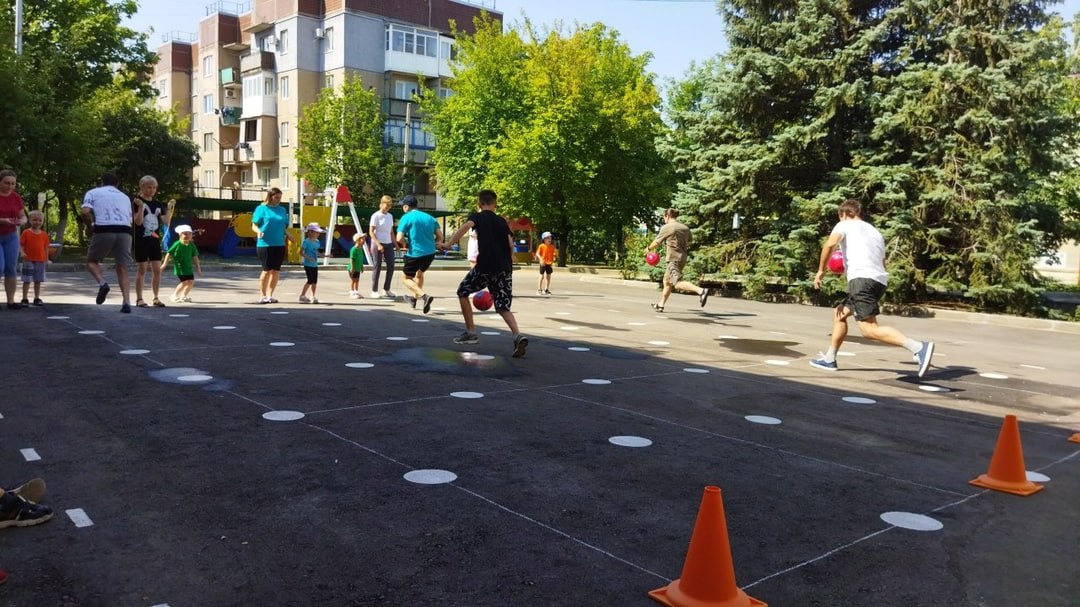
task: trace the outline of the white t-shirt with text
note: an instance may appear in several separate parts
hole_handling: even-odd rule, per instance
[[[82,208],[90,208],[93,212],[95,226],[131,226],[133,221],[132,204],[129,197],[113,186],[102,186],[90,190],[85,194]]]

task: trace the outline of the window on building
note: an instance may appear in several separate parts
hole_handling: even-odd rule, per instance
[[[203,113],[208,114],[213,114],[215,107],[214,101],[214,97],[213,93],[208,95],[204,95],[203,100]]]
[[[280,80],[279,88],[280,94],[282,99],[288,99],[290,95],[289,80],[289,76],[283,76]]]
[[[274,44],[276,39],[271,32],[270,34],[256,38],[257,46],[261,52],[273,52],[276,50]]]
[[[439,87],[437,90],[437,94],[438,98],[443,99],[449,98],[449,97],[453,96],[453,90],[447,87]]]
[[[213,76],[213,55],[207,56],[202,59],[202,67],[203,65],[202,75],[205,77],[209,77]]]
[[[324,32],[325,40],[325,51],[329,52],[335,49],[334,32],[334,28],[326,28]]]
[[[261,178],[261,182],[263,187],[269,187],[272,175],[270,168],[262,168],[260,171]]]
[[[395,80],[395,98],[400,99],[411,100],[413,96],[418,93],[418,84],[414,82]]]
[[[205,188],[215,188],[219,187],[216,178],[216,174],[214,170],[204,170],[203,173],[202,186]]]
[[[280,189],[287,191],[290,189],[290,174],[288,166],[282,166],[280,170]]]
[[[263,96],[272,96],[275,94],[274,85],[274,80],[271,76],[263,79]]]
[[[285,147],[289,145],[289,122],[280,122],[279,138],[279,142],[280,146]]]
[[[439,42],[437,33],[430,31],[396,25],[389,25],[386,30],[386,50],[432,57],[437,57],[439,49]]]
[[[328,74],[325,78],[325,87],[330,89],[334,88],[334,77],[332,74]]]
[[[457,55],[457,46],[450,41],[446,40],[440,40],[440,58],[444,60],[455,60]]]
[[[438,49],[438,39],[434,32],[429,32],[421,30],[417,30],[416,35],[416,54],[431,57],[436,57]]]
[[[253,98],[258,96],[261,83],[259,76],[251,76],[243,79],[243,95],[247,98]]]
[[[251,184],[251,171],[246,169],[241,171],[240,176],[240,184]]]
[[[287,54],[289,50],[289,42],[290,38],[289,34],[289,30],[281,30],[278,35],[278,50],[281,55]]]
[[[212,133],[205,133],[203,136],[203,141],[202,152],[212,152],[214,149],[214,141]]]
[[[257,140],[257,128],[258,122],[255,120],[249,120],[244,122],[244,136],[243,141],[248,142]]]
[[[162,79],[157,83],[158,97],[160,98],[164,98],[168,97],[168,79]]]

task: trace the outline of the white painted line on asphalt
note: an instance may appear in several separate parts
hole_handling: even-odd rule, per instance
[[[76,509],[72,509],[66,510],[66,513],[77,528],[92,526],[93,522],[88,516],[83,509],[78,508]]]
[[[22,454],[26,461],[38,461],[42,459],[35,449],[31,448],[25,448],[20,450],[21,455]]]
[[[1022,364],[1019,366],[1026,368],[1038,370],[1046,370],[1046,367],[1034,365]]]

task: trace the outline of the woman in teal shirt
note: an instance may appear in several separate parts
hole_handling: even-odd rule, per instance
[[[252,218],[252,227],[257,236],[257,252],[262,265],[262,271],[260,275],[260,304],[276,303],[279,301],[273,297],[280,275],[280,270],[285,259],[287,250],[286,243],[292,242],[292,238],[288,235],[289,218],[287,209],[281,206],[282,191],[277,188],[270,188],[264,201],[254,212]]]

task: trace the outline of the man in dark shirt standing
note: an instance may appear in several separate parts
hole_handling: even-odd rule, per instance
[[[478,194],[479,211],[470,214],[466,221],[441,248],[445,249],[458,242],[460,238],[474,228],[478,245],[477,264],[469,271],[460,283],[457,294],[466,326],[465,331],[453,341],[459,344],[474,344],[478,341],[470,299],[471,294],[487,288],[493,298],[495,311],[503,318],[514,337],[513,357],[520,358],[524,356],[529,340],[521,335],[515,318],[510,309],[512,301],[513,235],[506,221],[494,212],[497,205],[497,194],[491,190],[481,190]]]

